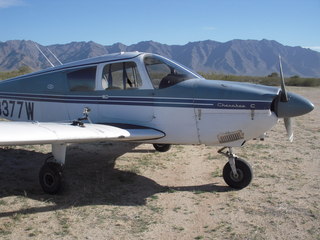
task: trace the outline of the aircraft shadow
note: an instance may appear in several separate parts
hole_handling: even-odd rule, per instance
[[[151,179],[128,171],[124,171],[114,168],[114,163],[117,158],[130,151],[133,151],[137,144],[121,143],[105,143],[97,145],[90,144],[82,145],[75,145],[68,147],[65,171],[64,187],[61,193],[56,195],[45,194],[42,190],[39,184],[38,177],[39,170],[45,159],[51,155],[31,150],[8,148],[0,149],[0,181],[1,185],[0,194],[0,199],[9,196],[24,196],[42,202],[50,202],[55,203],[51,206],[26,208],[18,211],[0,212],[0,217],[7,217],[16,214],[28,214],[42,212],[53,211],[72,207],[90,205],[111,205],[130,206],[145,205],[148,197],[161,192],[189,191],[210,192],[225,192],[233,190],[226,186],[221,186],[210,184],[195,186],[184,186],[178,187],[162,186]]]

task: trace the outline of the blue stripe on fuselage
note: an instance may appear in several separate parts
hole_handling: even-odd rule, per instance
[[[63,103],[97,104],[114,105],[143,106],[172,107],[191,108],[214,109],[234,109],[241,110],[239,109],[247,110],[245,109],[265,110],[270,109],[271,102],[267,101],[251,100],[213,99],[204,99],[182,98],[160,97],[140,97],[108,96],[106,99],[102,96],[84,96],[74,95],[76,96],[68,95],[54,95],[32,94],[10,93],[0,93],[0,99],[11,99],[29,101]]]

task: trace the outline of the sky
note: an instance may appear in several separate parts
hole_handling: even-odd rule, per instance
[[[208,39],[221,42],[226,42],[234,39],[275,40],[285,45],[307,47],[320,52],[320,0],[0,0],[0,41],[4,42],[8,40],[32,40],[42,45],[63,44],[75,41],[93,41],[103,45],[111,45],[118,42],[128,45],[151,40],[165,44],[174,45],[172,44],[183,45],[189,42],[202,41]]]

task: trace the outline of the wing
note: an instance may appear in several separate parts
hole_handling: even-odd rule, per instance
[[[17,122],[0,122],[0,145],[4,146],[7,145],[22,145],[43,144],[66,143],[77,143],[101,141],[113,140],[114,141],[141,141],[161,138],[166,135],[162,132],[154,129],[133,127],[124,129],[124,128],[100,124],[92,124],[88,123],[83,126],[84,127],[71,125],[70,123],[61,123]]]

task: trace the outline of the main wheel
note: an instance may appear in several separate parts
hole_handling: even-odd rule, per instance
[[[225,164],[224,168],[223,169],[223,177],[225,182],[231,187],[237,189],[241,189],[247,187],[250,183],[253,177],[253,172],[251,166],[244,160],[240,158],[235,158],[235,162],[237,174],[237,176],[234,175],[230,166],[229,162]]]
[[[42,188],[44,192],[51,194],[53,194],[57,193],[61,189],[62,183],[62,168],[60,164],[52,162],[49,162],[44,164],[40,170],[39,175],[39,181]]]
[[[153,144],[153,146],[157,151],[162,152],[166,152],[170,150],[171,146],[170,144]]]

